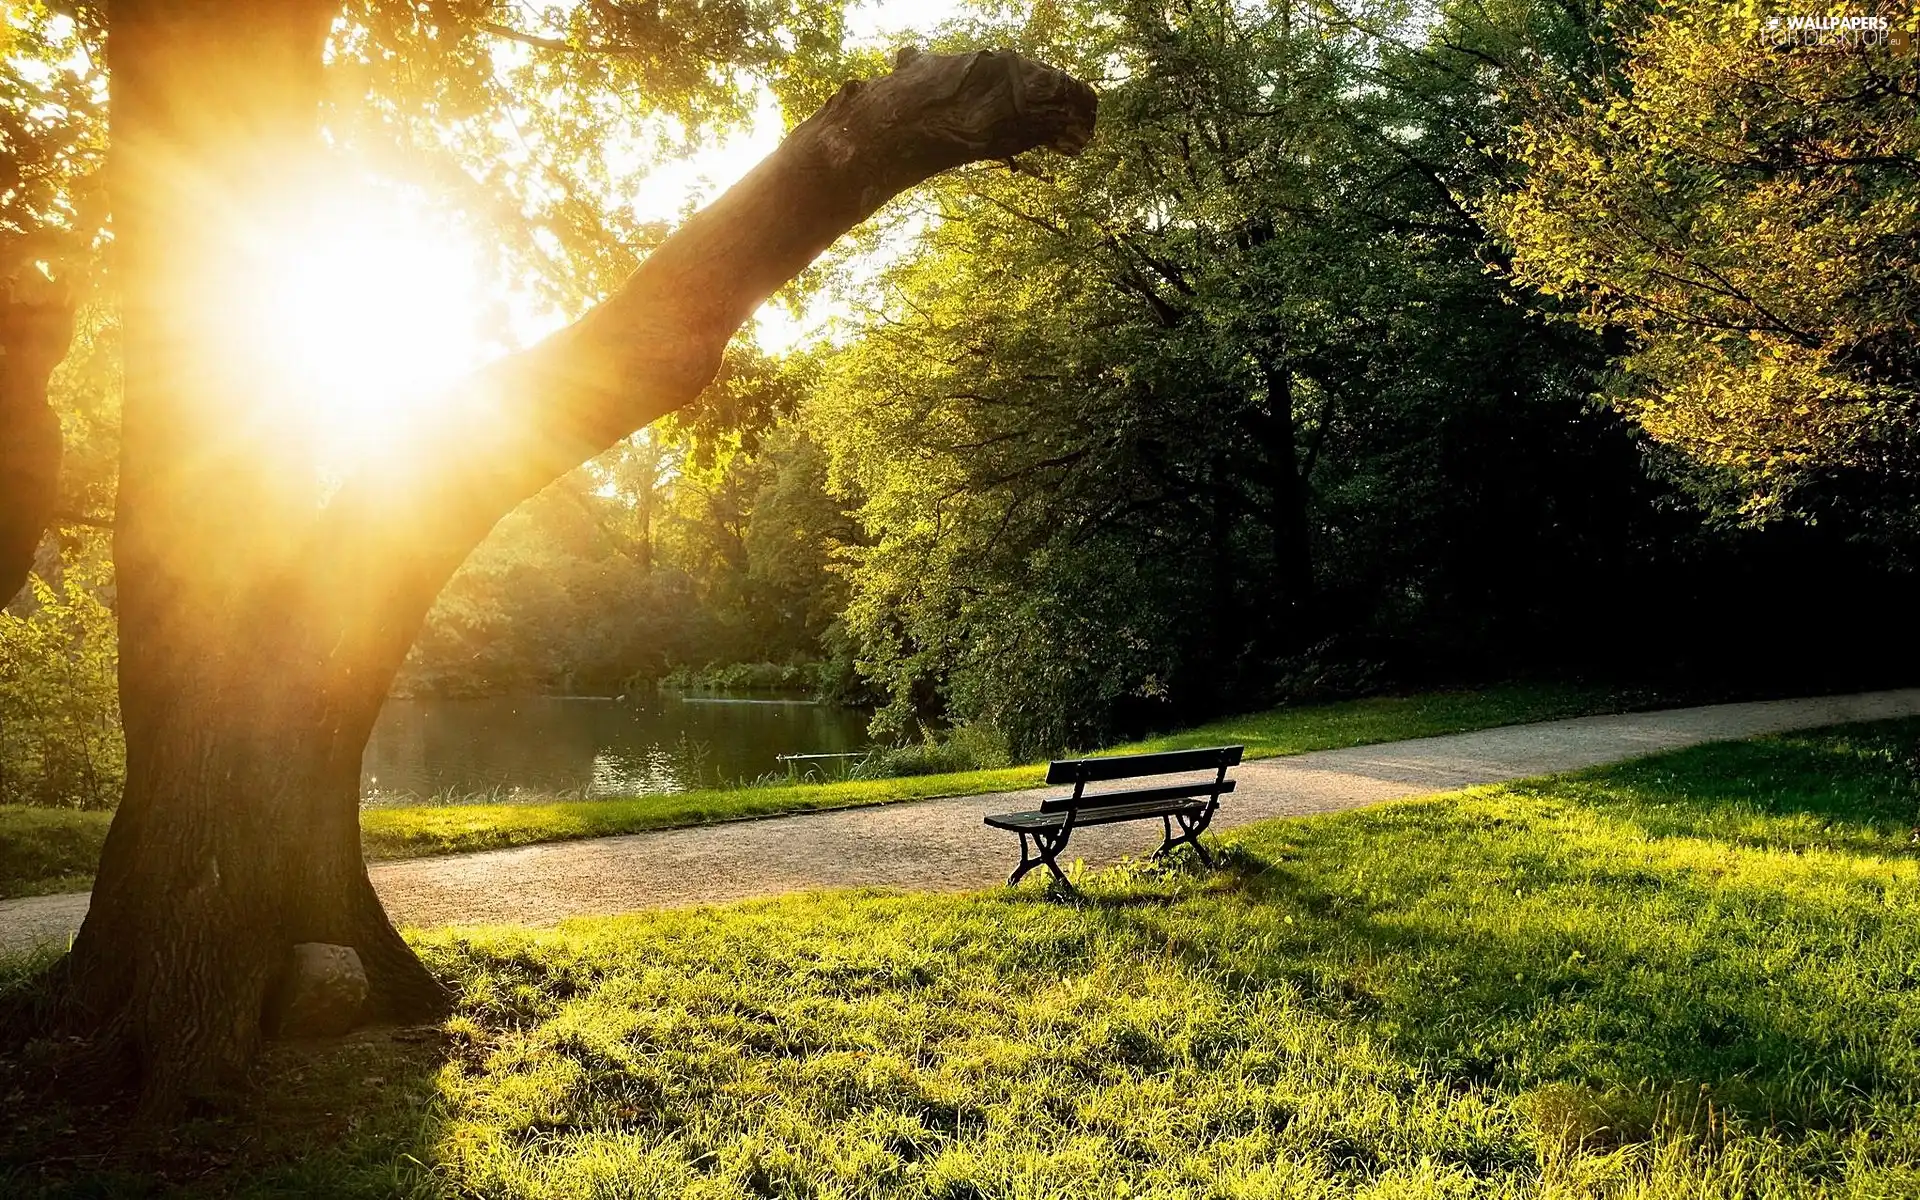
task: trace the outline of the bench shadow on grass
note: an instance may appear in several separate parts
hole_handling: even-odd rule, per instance
[[[1574,776],[1571,791],[1584,804],[1615,819],[1630,820],[1649,837],[1700,836],[1756,849],[1804,851],[1810,849],[1894,856],[1910,853],[1920,838],[1920,718],[1848,726],[1744,742],[1713,743]],[[1536,792],[1556,790],[1554,783],[1529,789]]]
[[[1356,886],[1347,867],[1361,854],[1406,855],[1476,831],[1444,802],[1387,809],[1303,834],[1301,853],[1269,856],[1257,845],[1234,844],[1199,895],[1267,914],[1269,932],[1282,914],[1299,914],[1302,931],[1282,954],[1250,960],[1153,889],[1084,894],[1074,900],[1166,948],[1198,972],[1227,973],[1236,987],[1293,986],[1324,1014],[1367,1031],[1441,1078],[1519,1096],[1541,1128],[1594,1147],[1647,1140],[1664,1131],[1695,1139],[1726,1135],[1727,1122],[1793,1140],[1882,1129],[1911,1099],[1920,980],[1902,966],[1920,956],[1920,932],[1907,914],[1888,911],[1872,863],[1908,857],[1914,791],[1905,755],[1920,721],[1739,747],[1709,746],[1580,777],[1603,787],[1519,786],[1516,800],[1574,795],[1613,837],[1641,844],[1703,838],[1754,851],[1870,856],[1865,871],[1840,870],[1834,884],[1784,891],[1776,877],[1728,878],[1714,870],[1542,853],[1539,844],[1488,835],[1474,850],[1489,860],[1469,883],[1438,866],[1413,870],[1390,899]],[[1463,888],[1499,898],[1489,919],[1449,920]],[[1507,904],[1501,878],[1565,903]]]

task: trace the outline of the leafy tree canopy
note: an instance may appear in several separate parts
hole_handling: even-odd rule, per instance
[[[1920,421],[1920,331],[1920,75],[1914,60],[1875,46],[1843,52],[1769,45],[1757,7],[1681,3],[1653,13],[1630,41],[1616,77],[1590,96],[1546,89],[1514,141],[1523,181],[1489,209],[1513,247],[1517,279],[1569,304],[1584,322],[1625,334],[1628,348],[1611,398],[1656,438],[1732,474],[1751,511],[1764,513],[1792,503],[1817,508],[1837,477],[1876,475],[1878,520],[1911,527]]]

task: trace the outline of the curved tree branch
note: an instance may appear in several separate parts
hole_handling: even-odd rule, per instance
[[[695,399],[716,374],[726,343],[759,305],[842,235],[905,189],[950,168],[1045,147],[1076,154],[1092,136],[1096,107],[1093,90],[1062,72],[1005,51],[933,56],[906,48],[886,77],[847,84],[748,175],[657,247],[616,293],[571,326],[475,377],[446,417],[413,440],[416,448],[349,482],[330,504],[304,562],[311,566],[312,602],[333,609],[312,652],[325,655],[337,712],[367,713],[376,707],[441,586],[498,519],[526,497],[628,434]],[[361,736],[350,720],[342,739]]]

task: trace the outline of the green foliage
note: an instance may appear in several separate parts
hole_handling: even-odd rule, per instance
[[[867,537],[848,551],[854,593],[846,615],[861,667],[888,697],[876,729],[899,740],[941,721],[991,721],[1024,757],[1294,695],[1324,697],[1404,679],[1421,659],[1517,644],[1543,597],[1511,563],[1577,588],[1631,551],[1611,543],[1649,512],[1637,456],[1615,425],[1584,412],[1598,357],[1583,336],[1537,323],[1482,266],[1488,238],[1464,202],[1495,170],[1483,147],[1501,112],[1484,89],[1459,86],[1464,55],[1373,12],[1406,46],[1317,12],[1209,2],[1178,6],[1061,4],[1021,26],[974,22],[954,37],[1003,39],[1104,81],[1100,136],[1080,159],[965,171],[939,181],[873,239],[912,238],[916,253],[894,260],[856,337],[828,357],[808,426],[833,453],[833,483],[857,511]],[[1361,656],[1391,663],[1384,675],[1341,668]]]
[[[677,0],[653,4],[502,5],[471,0],[425,5],[403,0],[351,0],[336,27],[330,50],[333,95],[326,123],[339,149],[385,176],[440,197],[500,255],[502,272],[537,290],[540,299],[571,316],[610,291],[670,227],[636,211],[632,199],[649,188],[651,173],[744,124],[754,114],[762,85],[804,115],[837,83],[844,69],[842,0],[767,0],[722,4]]]
[[[666,690],[731,694],[765,692],[814,695],[820,690],[822,663],[800,661],[783,663],[767,662],[735,662],[699,670],[683,667],[677,668],[661,680],[660,686]]]
[[[801,430],[781,420],[798,400],[796,376],[806,372],[804,360],[784,364],[760,387],[784,393],[771,410],[739,412],[731,385],[675,425],[689,439],[660,518],[661,555],[696,580],[699,602],[714,624],[703,656],[688,655],[688,665],[832,658],[846,591],[836,567],[843,546],[857,538],[856,527],[827,489],[827,455]],[[745,422],[722,434],[706,426],[715,419]],[[718,415],[721,404],[734,409],[733,415]]]
[[[20,261],[51,261],[57,264],[56,278],[69,281],[73,267],[91,260],[108,217],[101,172],[106,151],[106,80],[102,58],[104,15],[98,6],[27,1],[10,3],[0,27],[0,196],[0,264],[9,270]]]
[[[32,576],[29,596],[0,612],[0,803],[102,809],[117,804],[124,775],[124,742],[119,722],[116,665],[116,624],[106,596],[109,571],[102,558],[76,554],[59,565],[56,584],[41,576]]]
[[[391,1042],[387,1069],[316,1073],[331,1090],[309,1102],[364,1113],[352,1133],[285,1150],[253,1114],[191,1134],[215,1149],[269,1144],[220,1181],[235,1194],[1024,1197],[1082,1196],[1735,1198],[1908,1196],[1920,1181],[1920,1135],[1911,1086],[1920,1068],[1920,875],[1907,844],[1919,796],[1907,765],[1920,723],[1910,721],[1688,750],[1596,772],[1243,830],[1221,872],[1139,868],[1083,877],[1077,902],[1048,899],[1034,887],[966,896],[841,894],[572,922],[556,930],[461,929],[415,935],[429,962],[461,992],[439,1069]],[[16,1140],[52,1137],[67,1113],[32,1113]]]
[[[614,695],[665,673],[675,651],[698,645],[703,634],[690,580],[681,572],[657,569],[647,560],[642,533],[620,527],[622,505],[596,493],[594,475],[584,470],[561,479],[507,517],[465,563],[437,601],[397,684],[404,691],[460,695],[528,691]]]
[[[1817,508],[1821,498],[1795,494],[1832,476],[1879,476],[1866,502],[1881,523],[1914,529],[1915,447],[1920,445],[1920,381],[1915,321],[1920,299],[1920,117],[1914,60],[1879,48],[1841,53],[1765,46],[1762,7],[1693,3],[1664,6],[1634,35],[1612,86],[1581,96],[1548,89],[1513,141],[1523,175],[1491,212],[1513,244],[1517,279],[1568,302],[1573,316],[1629,335],[1615,401],[1654,437],[1731,474],[1755,513],[1794,503]]]
[[[29,263],[44,263],[75,304],[74,333],[69,353],[49,380],[49,401],[60,421],[63,443],[60,509],[100,520],[111,515],[117,476],[120,361],[117,312],[104,257],[110,238],[103,170],[107,139],[103,11],[94,4],[11,3],[0,26],[0,275]]]
[[[832,567],[842,541],[854,537],[852,523],[826,491],[826,456],[799,431],[772,423],[789,400],[777,394],[786,386],[776,367],[745,361],[720,395],[687,420],[636,435],[550,487],[502,521],[451,581],[431,613],[398,684],[402,691],[462,695],[533,691],[616,694],[656,685],[734,690],[798,690],[842,700],[860,699],[843,662],[820,663],[834,645],[844,588]],[[707,421],[741,421],[726,433]]]

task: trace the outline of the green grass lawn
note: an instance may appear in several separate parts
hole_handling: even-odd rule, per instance
[[[797,812],[1017,789],[1041,783],[1043,764],[983,771],[889,779],[710,790],[684,794],[552,803],[425,805],[370,809],[362,814],[363,844],[370,859],[432,856]],[[1472,692],[1447,692],[1278,709],[1220,721],[1172,735],[1111,748],[1114,754],[1244,742],[1250,757],[1264,757],[1622,709],[1628,699],[1604,690],[1561,686],[1508,686]],[[106,814],[0,805],[0,898],[79,889],[89,885],[107,823]]]
[[[238,1195],[569,1197],[1205,1197],[1902,1198],[1920,1195],[1920,864],[1914,848],[1920,720],[1686,750],[1613,768],[1241,831],[1222,871],[1123,869],[1085,878],[1080,899],[1049,898],[1036,886],[962,896],[843,893],[570,923],[556,930],[446,929],[413,935],[426,957],[462,994],[446,1028],[277,1051],[246,1110],[182,1128],[158,1160],[173,1181]],[[15,1113],[0,1105],[0,1193],[30,1195],[51,1178],[81,1195],[109,1194],[137,1174],[88,1137],[114,1116],[33,1107],[15,1090]],[[64,1152],[50,1176],[18,1163]]]

